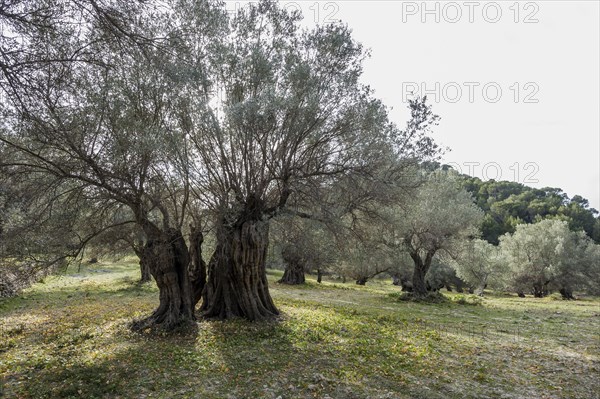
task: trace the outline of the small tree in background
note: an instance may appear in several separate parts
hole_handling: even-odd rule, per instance
[[[454,252],[460,242],[478,235],[483,213],[473,202],[472,198],[461,186],[453,172],[438,170],[428,175],[426,182],[417,191],[416,195],[405,208],[395,208],[391,215],[393,222],[389,235],[391,244],[402,245],[414,262],[413,277],[413,291],[416,297],[427,295],[426,275],[430,268],[434,257],[439,252]]]
[[[325,229],[319,222],[313,220],[294,217],[279,218],[274,222],[271,230],[273,237],[272,243],[274,250],[280,255],[285,267],[283,276],[278,282],[291,285],[303,284],[305,280],[305,273],[315,271],[319,277],[326,268],[335,261],[335,253],[333,239],[330,232]]]
[[[529,291],[536,297],[542,297],[546,295],[553,289],[558,289],[565,298],[573,298],[573,289],[584,288],[588,277],[595,275],[596,264],[598,260],[596,246],[583,232],[570,232],[567,221],[547,219],[534,224],[517,226],[515,233],[501,236],[501,248],[503,256],[510,270],[509,283],[511,288],[522,296]]]
[[[476,239],[464,243],[458,254],[454,259],[450,258],[449,262],[455,269],[458,276],[473,287],[475,287],[475,293],[482,296],[485,288],[490,284],[500,288],[500,282],[502,278],[508,270],[501,255],[500,249],[484,240]]]

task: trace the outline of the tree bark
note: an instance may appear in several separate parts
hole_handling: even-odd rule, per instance
[[[144,244],[143,240],[139,240],[137,244],[132,243],[132,247],[135,253],[139,257],[140,275],[140,283],[150,282],[151,278],[149,258],[151,257],[150,251],[147,246],[147,244]]]
[[[283,284],[294,285],[299,285],[305,283],[305,277],[304,270],[303,266],[296,264],[287,264],[284,273],[282,277],[278,282]]]
[[[368,278],[366,277],[361,277],[357,279],[356,282],[357,285],[362,285],[362,286],[366,285],[366,283],[368,280]]]
[[[545,281],[539,281],[533,284],[533,293],[534,297],[538,298],[542,298],[545,297],[548,293],[548,289],[547,287],[549,283],[549,281],[543,282]]]
[[[202,246],[204,239],[202,231],[198,228],[194,226],[190,226],[190,246],[189,250],[190,262],[189,273],[192,292],[192,303],[194,308],[201,299],[202,293],[206,284],[207,274],[207,267],[202,255]]]
[[[151,276],[149,262],[147,258],[143,253],[139,261],[141,277],[140,278],[140,283],[145,283],[150,281],[151,280]]]
[[[149,317],[135,322],[131,325],[134,330],[142,330],[147,328],[158,327],[170,330],[185,323],[194,320],[191,289],[188,273],[189,256],[186,244],[180,231],[173,229],[162,231],[147,221],[143,227],[147,236],[147,241],[144,251],[144,255],[151,274],[154,278],[159,289],[159,306]]]
[[[573,290],[569,287],[561,287],[559,291],[563,299],[568,300],[574,300],[575,298],[573,294]]]
[[[224,222],[217,234],[217,247],[208,266],[208,279],[203,294],[203,302],[200,309],[202,316],[207,318],[226,319],[240,317],[250,320],[260,320],[273,317],[279,314],[271,298],[268,288],[265,265],[268,243],[268,223],[252,218],[245,219],[241,217],[233,226],[227,226]]]
[[[425,297],[427,294],[427,286],[426,282],[425,277],[431,265],[432,259],[434,254],[435,253],[431,251],[427,252],[425,259],[423,260],[419,254],[415,251],[411,251],[410,255],[413,260],[414,264],[412,291],[416,296]]]
[[[321,269],[317,269],[317,283],[322,283],[322,273]]]
[[[301,256],[297,252],[291,245],[286,245],[282,250],[282,257],[286,264],[284,274],[278,282],[283,284],[294,285],[299,285],[305,283],[305,276],[304,267]]]

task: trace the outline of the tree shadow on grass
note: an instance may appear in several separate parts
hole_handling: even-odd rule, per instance
[[[45,309],[55,307],[60,304],[67,305],[81,303],[86,300],[105,301],[120,297],[131,297],[150,296],[155,297],[158,304],[158,290],[153,282],[145,283],[140,283],[129,276],[125,276],[114,280],[110,285],[102,282],[96,282],[92,280],[82,280],[78,283],[74,283],[71,277],[64,277],[65,283],[55,282],[47,286],[41,286],[39,290],[26,292],[17,297],[0,300],[0,314],[6,315],[17,312],[45,313]]]
[[[41,398],[124,398],[143,397],[158,393],[160,397],[195,397],[197,380],[191,378],[194,371],[194,362],[190,361],[196,351],[197,329],[189,329],[184,332],[174,333],[165,336],[131,333],[124,324],[107,333],[89,333],[93,326],[85,326],[83,330],[65,331],[60,334],[53,333],[42,342],[31,342],[27,336],[23,337],[29,346],[12,348],[7,352],[0,371],[0,378],[4,375],[4,389],[6,397]]]

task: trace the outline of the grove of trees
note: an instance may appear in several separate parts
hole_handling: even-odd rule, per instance
[[[380,275],[390,275],[419,298],[434,289],[466,286],[482,294],[487,287],[543,296],[556,289],[569,299],[577,289],[597,294],[600,226],[597,214],[580,195],[570,199],[559,189],[532,189],[515,183],[484,181],[459,175],[436,164],[442,152],[429,134],[439,121],[424,97],[409,101],[410,118],[402,128],[388,119],[388,109],[360,79],[367,52],[343,23],[332,23],[309,30],[301,27],[301,14],[285,10],[276,1],[264,0],[228,14],[221,2],[180,0],[121,3],[104,0],[23,0],[0,4],[0,271],[14,281],[20,275],[32,280],[85,257],[86,253],[106,246],[122,252],[132,251],[139,257],[142,281],[153,279],[159,290],[159,304],[152,314],[131,324],[137,330],[155,327],[170,329],[194,320],[197,314],[204,318],[263,320],[279,314],[268,288],[266,268],[271,253],[286,267],[281,283],[302,284],[306,271],[352,279],[361,285]],[[17,290],[2,282],[0,295],[14,295]]]
[[[40,236],[57,238],[58,228],[38,222],[53,219],[60,210],[60,230],[79,239],[57,248],[63,259],[77,257],[92,239],[106,231],[132,223],[145,235],[139,257],[158,285],[160,302],[154,314],[133,324],[138,329],[159,325],[169,329],[193,318],[195,305],[201,300],[200,312],[204,317],[262,319],[279,314],[268,292],[265,269],[270,219],[284,213],[309,218],[343,218],[373,200],[375,188],[396,183],[401,172],[423,160],[436,158],[438,150],[421,125],[431,113],[423,100],[413,101],[414,120],[402,131],[389,122],[385,107],[359,79],[366,53],[344,24],[331,24],[308,31],[300,28],[300,14],[286,11],[273,1],[262,1],[229,16],[220,2],[174,1],[160,7],[156,3],[115,4],[111,2],[20,2],[3,5],[1,15],[3,27],[1,82],[3,123],[0,132],[3,177],[19,181],[27,201],[22,207],[26,213],[40,207],[33,224],[45,228]],[[207,264],[201,257],[203,237],[197,233],[207,217],[217,243]],[[356,198],[336,199],[327,192],[335,186],[361,185]],[[331,203],[324,216],[308,214],[326,196]],[[46,244],[33,249],[26,244],[29,259],[45,252]],[[2,257],[15,262],[17,253],[12,251]],[[56,259],[33,263],[50,267]]]

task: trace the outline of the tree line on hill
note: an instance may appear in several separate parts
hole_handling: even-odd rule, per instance
[[[576,231],[581,230],[596,243],[600,243],[600,220],[598,210],[590,208],[588,200],[579,195],[575,195],[571,198],[559,188],[544,187],[540,189],[529,187],[519,183],[506,181],[483,181],[475,177],[464,176],[463,187],[472,194],[476,203],[486,213],[481,227],[483,239],[493,244],[499,244],[499,238],[506,233],[514,233],[517,225],[534,223],[543,219],[552,218],[566,221],[571,230]]]

